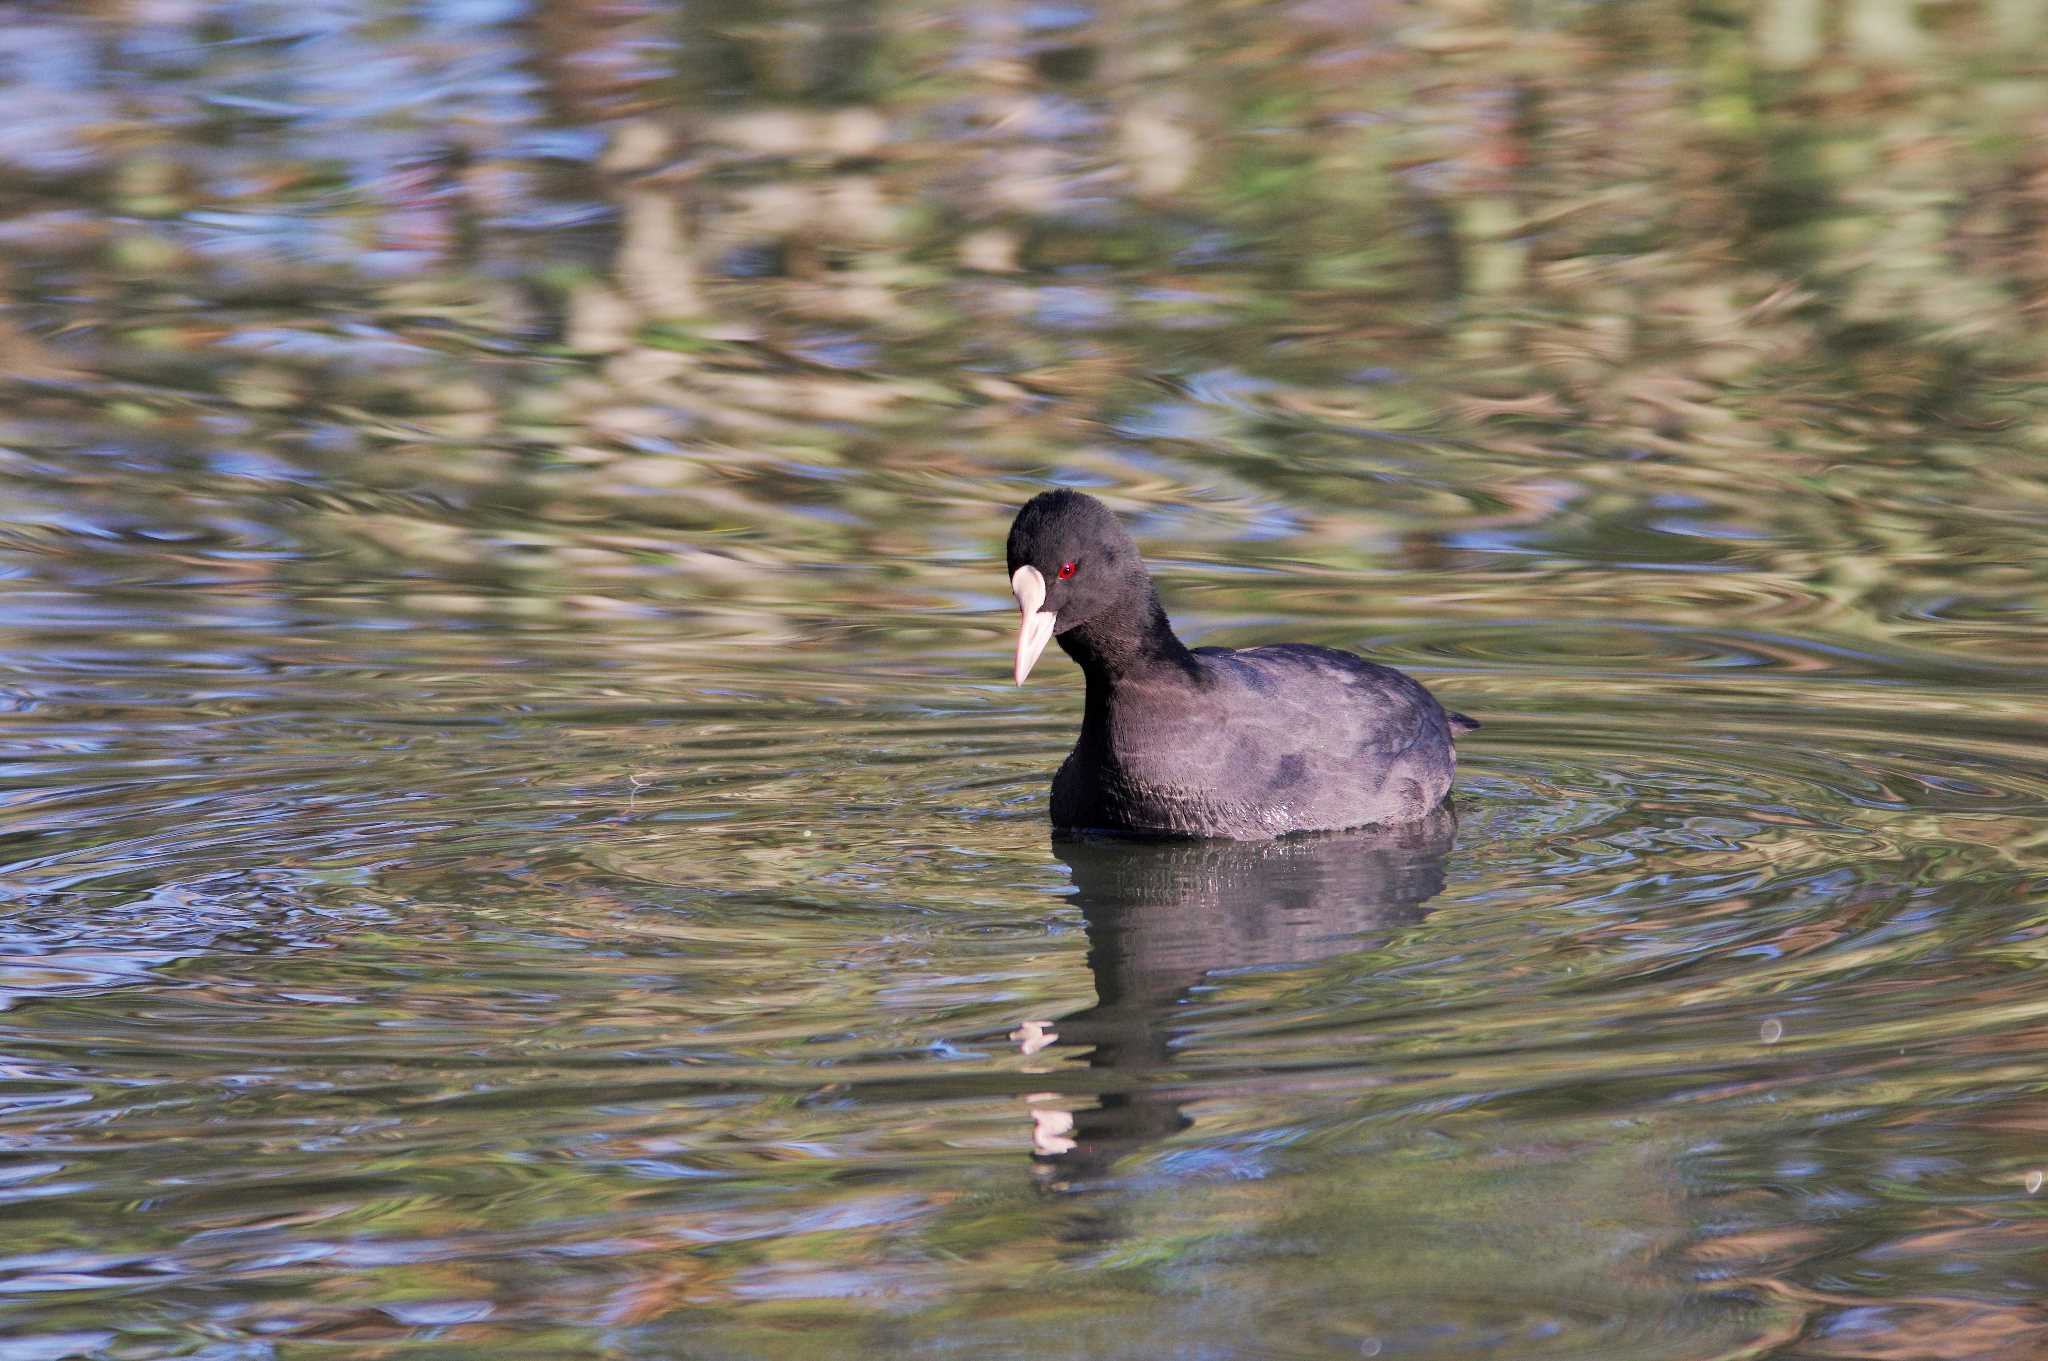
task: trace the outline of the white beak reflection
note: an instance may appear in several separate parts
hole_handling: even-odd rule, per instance
[[[1052,636],[1056,625],[1056,612],[1039,610],[1047,594],[1043,575],[1034,567],[1027,565],[1018,568],[1012,577],[1012,588],[1018,602],[1021,616],[1016,648],[1014,676],[1018,686],[1023,683]]]

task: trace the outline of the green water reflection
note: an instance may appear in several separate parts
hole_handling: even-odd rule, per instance
[[[0,38],[0,786],[0,1359],[190,1357],[2009,1357],[2047,1349],[2048,914],[2042,895],[2048,407],[2048,8],[2036,0],[1757,0],[1757,4],[669,3],[665,0],[99,0],[18,6]],[[1324,642],[1402,665],[1487,726],[1464,742],[1457,826],[1257,847],[1053,846],[1042,800],[1078,719],[1079,680],[1060,658],[1011,688],[1001,539],[1015,505],[1052,480],[1086,486],[1128,516],[1191,643]]]

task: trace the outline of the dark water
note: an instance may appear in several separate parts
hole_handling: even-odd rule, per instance
[[[1,28],[0,889],[0,1358],[599,1357],[2004,1357],[2048,1349],[2048,896],[2044,894],[2048,438],[2048,111],[2039,5],[1614,6],[422,3],[20,5]],[[1321,641],[1404,666],[1487,726],[1466,741],[1456,824],[1243,846],[1052,845],[1043,793],[1078,721],[1079,679],[1057,655],[1013,689],[1001,538],[1014,505],[1051,480],[1089,487],[1128,515],[1191,641]]]

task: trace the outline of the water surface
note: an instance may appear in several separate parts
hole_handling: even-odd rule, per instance
[[[166,3],[27,7],[4,34],[0,524],[0,1303],[5,1361],[68,1357],[1993,1357],[2047,1348],[2048,914],[2042,900],[2044,451],[2040,16],[2025,5],[1842,8],[1262,6]],[[1190,642],[1309,641],[1370,651],[1473,715],[1454,820],[1243,847],[1052,842],[1044,790],[1078,723],[1079,677],[1058,656],[1012,688],[1001,539],[1015,505],[1051,481],[1090,488],[1128,517]]]

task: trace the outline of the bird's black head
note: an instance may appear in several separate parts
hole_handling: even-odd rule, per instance
[[[1146,623],[1157,604],[1137,548],[1114,514],[1100,502],[1084,493],[1060,489],[1038,494],[1019,511],[1009,533],[1007,554],[1013,590],[1022,612],[1015,673],[1020,685],[1051,637],[1091,624],[1115,627],[1129,614],[1132,630]]]

